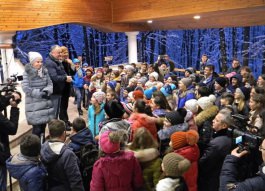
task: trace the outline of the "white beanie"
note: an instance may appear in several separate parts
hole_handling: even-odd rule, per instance
[[[213,95],[208,96],[210,97],[205,96],[207,97],[203,97],[199,98],[197,102],[199,106],[200,106],[202,110],[204,110],[209,107],[212,106],[216,99],[217,98]]]
[[[29,52],[28,55],[30,63],[31,65],[34,61],[34,60],[38,58],[43,59],[41,54],[37,52]]]
[[[153,72],[149,74],[149,76],[153,76],[157,82],[158,78],[158,73],[157,72]]]
[[[197,105],[198,107],[197,100],[195,99],[191,99],[185,102],[185,107],[188,111],[189,110],[194,114],[198,112],[198,108]]]

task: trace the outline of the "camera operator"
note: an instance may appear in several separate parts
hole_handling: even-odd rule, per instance
[[[7,136],[11,135],[15,135],[17,131],[19,118],[19,109],[17,106],[21,99],[21,94],[18,92],[12,92],[12,94],[9,94],[5,96],[0,96],[0,112],[1,112],[9,105],[11,105],[10,116],[10,120],[1,113],[0,114],[0,191],[5,191],[6,189],[7,172],[5,163],[6,159],[10,156],[9,137]]]
[[[238,152],[239,148],[240,147],[238,147],[231,152],[231,155],[227,155],[224,162],[221,172],[220,179],[220,190],[222,191],[226,191],[230,190],[237,191],[241,190],[248,191],[264,191],[265,187],[265,140],[263,140],[263,141],[259,148],[262,154],[263,163],[261,165],[257,174],[257,176],[240,181],[239,178],[239,169],[242,167],[238,164],[240,164],[240,160],[241,158],[249,153],[248,151],[244,150],[242,152]]]

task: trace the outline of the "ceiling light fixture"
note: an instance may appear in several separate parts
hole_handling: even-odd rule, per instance
[[[147,23],[151,24],[153,21],[152,20],[148,20]]]
[[[193,18],[197,20],[198,20],[202,17],[199,15],[195,15]]]

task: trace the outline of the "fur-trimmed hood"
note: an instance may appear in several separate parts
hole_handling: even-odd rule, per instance
[[[33,68],[31,64],[26,64],[25,67],[25,71],[28,75],[29,79],[31,79],[38,76],[38,70],[34,68]],[[47,75],[48,73],[48,71],[46,67],[44,66],[42,66],[42,71],[43,75]]]
[[[215,114],[216,116],[219,110],[217,106],[213,105],[209,107],[199,113],[195,118],[196,125],[199,126],[203,124],[203,122],[204,122],[210,119],[211,118],[215,117]]]
[[[132,152],[134,152],[134,156],[140,161],[138,162],[146,162],[156,159],[159,155],[159,151],[155,148],[149,148],[147,149],[143,149],[135,151]]]

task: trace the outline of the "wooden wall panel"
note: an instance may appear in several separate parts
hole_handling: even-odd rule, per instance
[[[111,22],[111,2],[107,0],[45,0],[1,0],[0,5],[0,31],[24,30],[58,24],[65,23],[77,23],[75,22],[84,23],[98,23]]]

